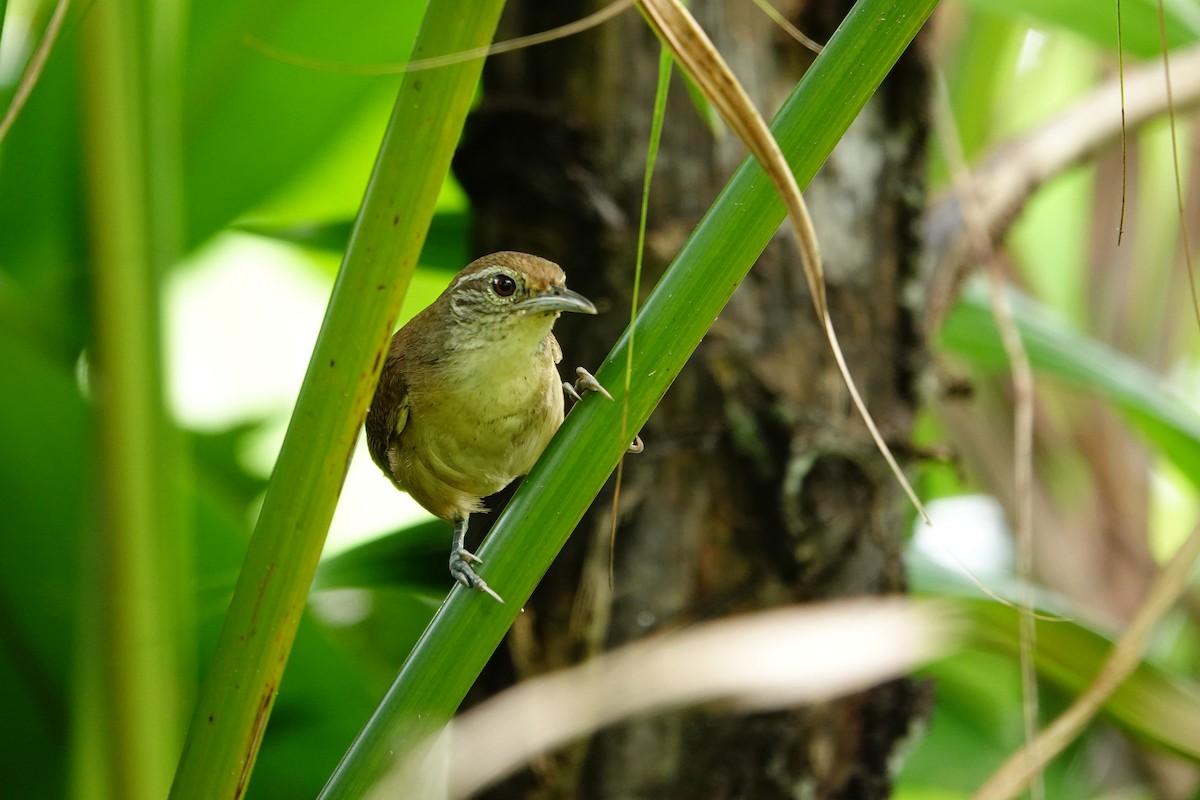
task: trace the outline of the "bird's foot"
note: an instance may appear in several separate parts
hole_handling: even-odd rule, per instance
[[[583,393],[592,392],[602,395],[610,401],[614,399],[611,395],[588,370],[580,366],[576,370],[577,378],[574,384],[564,381],[563,386],[565,392],[576,402],[581,402]],[[637,454],[643,452],[645,446],[639,436],[635,436],[627,451],[632,454]]]
[[[489,587],[485,580],[478,576],[472,568],[471,563],[480,564],[484,562],[479,557],[464,548],[458,548],[451,552],[449,563],[450,572],[457,581],[465,587],[486,593],[498,602],[503,603],[502,597]]]
[[[583,367],[576,368],[577,379],[573,384],[567,381],[563,381],[563,388],[566,394],[576,402],[581,402],[583,394],[590,392],[599,394],[611,401],[613,397],[598,381],[594,376]]]

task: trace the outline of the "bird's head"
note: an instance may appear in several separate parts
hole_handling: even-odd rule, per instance
[[[564,311],[591,314],[597,314],[596,306],[588,299],[566,287],[564,272],[557,264],[535,256],[516,252],[501,252],[477,259],[459,273],[446,291],[451,313],[460,323],[501,328],[548,332],[555,319]]]

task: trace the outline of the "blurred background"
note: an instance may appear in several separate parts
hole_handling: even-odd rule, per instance
[[[419,2],[215,0],[189,8],[165,2],[118,31],[144,60],[123,73],[85,3],[67,11],[45,68],[0,147],[0,782],[3,797],[105,797],[107,748],[113,740],[146,741],[145,796],[161,796],[177,751],[344,249],[424,6]],[[964,213],[950,176],[985,198],[1003,195],[1002,176],[1036,175],[1007,211],[982,214],[1035,367],[1035,583],[1041,608],[1068,621],[1038,626],[1043,715],[1059,712],[1092,676],[1162,564],[1194,527],[1200,506],[1200,325],[1184,256],[1200,244],[1195,117],[1200,3],[1167,0],[1163,28],[1175,61],[1194,78],[1177,75],[1175,146],[1186,213],[1179,213],[1171,134],[1161,101],[1131,125],[1124,150],[1108,116],[1056,131],[1082,152],[1043,169],[1041,132],[1119,74],[1115,6],[1084,0],[945,0],[914,49],[929,73],[925,126],[958,136],[917,138],[924,297],[917,305],[929,349],[914,410],[911,471],[936,525],[897,524],[913,593],[970,599],[976,633],[962,651],[928,669],[929,703],[894,776],[894,796],[915,800],[966,798],[1022,739],[1015,613],[975,586],[1015,599],[1012,391],[975,255],[955,251]],[[347,476],[320,572],[262,749],[250,797],[314,796],[360,728],[447,590],[446,528],[398,493],[360,451]],[[1200,604],[1195,585],[1159,627],[1143,664],[1099,720],[1045,772],[1049,798],[1200,798]],[[462,186],[448,176],[400,322],[430,302],[490,235]],[[8,107],[57,10],[55,2],[8,0],[0,45],[0,106]],[[156,653],[127,677],[152,699],[145,719],[116,718],[100,686],[109,660],[129,667],[122,644],[152,636]],[[1152,0],[1123,0],[1124,69],[1161,70],[1158,10]],[[775,2],[789,20],[815,19],[817,3]],[[127,259],[131,218],[149,220],[149,234]],[[140,628],[120,629],[105,609],[132,606]],[[122,106],[121,80],[137,85],[141,107]],[[803,48],[780,33],[772,45],[804,61]],[[659,231],[665,259],[679,232]],[[820,189],[811,199],[822,237]],[[112,566],[115,551],[135,567]],[[953,166],[961,149],[968,173]]]

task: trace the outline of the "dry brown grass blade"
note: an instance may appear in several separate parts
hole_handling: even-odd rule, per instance
[[[1116,644],[1094,680],[1069,708],[1043,731],[1037,740],[1011,756],[975,794],[973,800],[1005,800],[1019,795],[1036,775],[1040,774],[1052,759],[1076,738],[1112,693],[1136,668],[1145,650],[1154,625],[1172,606],[1188,586],[1188,574],[1200,555],[1200,526],[1197,526],[1160,572],[1126,631]]]
[[[873,440],[912,503],[928,524],[928,515],[880,433],[861,396],[847,366],[828,311],[821,259],[815,232],[797,183],[777,142],[742,86],[698,23],[678,0],[639,0],[639,6],[649,23],[696,85],[753,154],[777,189],[788,213],[815,308],[848,391]]]
[[[466,798],[543,753],[618,720],[711,701],[727,701],[746,709],[763,710],[821,701],[863,689],[902,674],[940,655],[952,644],[956,623],[951,608],[940,604],[891,598],[876,600],[850,600],[811,606],[783,608],[712,622],[637,642],[583,664],[524,682],[484,702],[457,718],[441,738],[437,772],[446,777],[451,798]],[[412,786],[412,772],[401,767],[392,786]]]

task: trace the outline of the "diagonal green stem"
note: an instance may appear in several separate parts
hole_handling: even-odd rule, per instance
[[[380,366],[482,68],[477,60],[405,75],[298,399],[193,719],[171,796],[180,799],[240,797],[244,792],[296,630],[363,417],[378,378]],[[499,0],[431,0],[413,54],[414,59],[476,48],[491,41],[503,2]]]
[[[613,404],[592,396],[575,410],[508,506],[481,549],[487,581],[509,601],[506,605],[495,604],[464,590],[454,590],[408,658],[395,683],[323,792],[322,798],[360,798],[453,713],[524,603],[629,444],[622,436],[622,396]],[[785,212],[770,183],[757,164],[749,161],[740,168],[680,252],[638,316],[638,350],[628,408],[629,429],[637,430],[646,420],[780,224]],[[777,116],[773,130],[801,185],[807,184],[936,5],[936,0],[860,0]],[[621,386],[631,336],[627,330],[596,376],[609,388]]]

